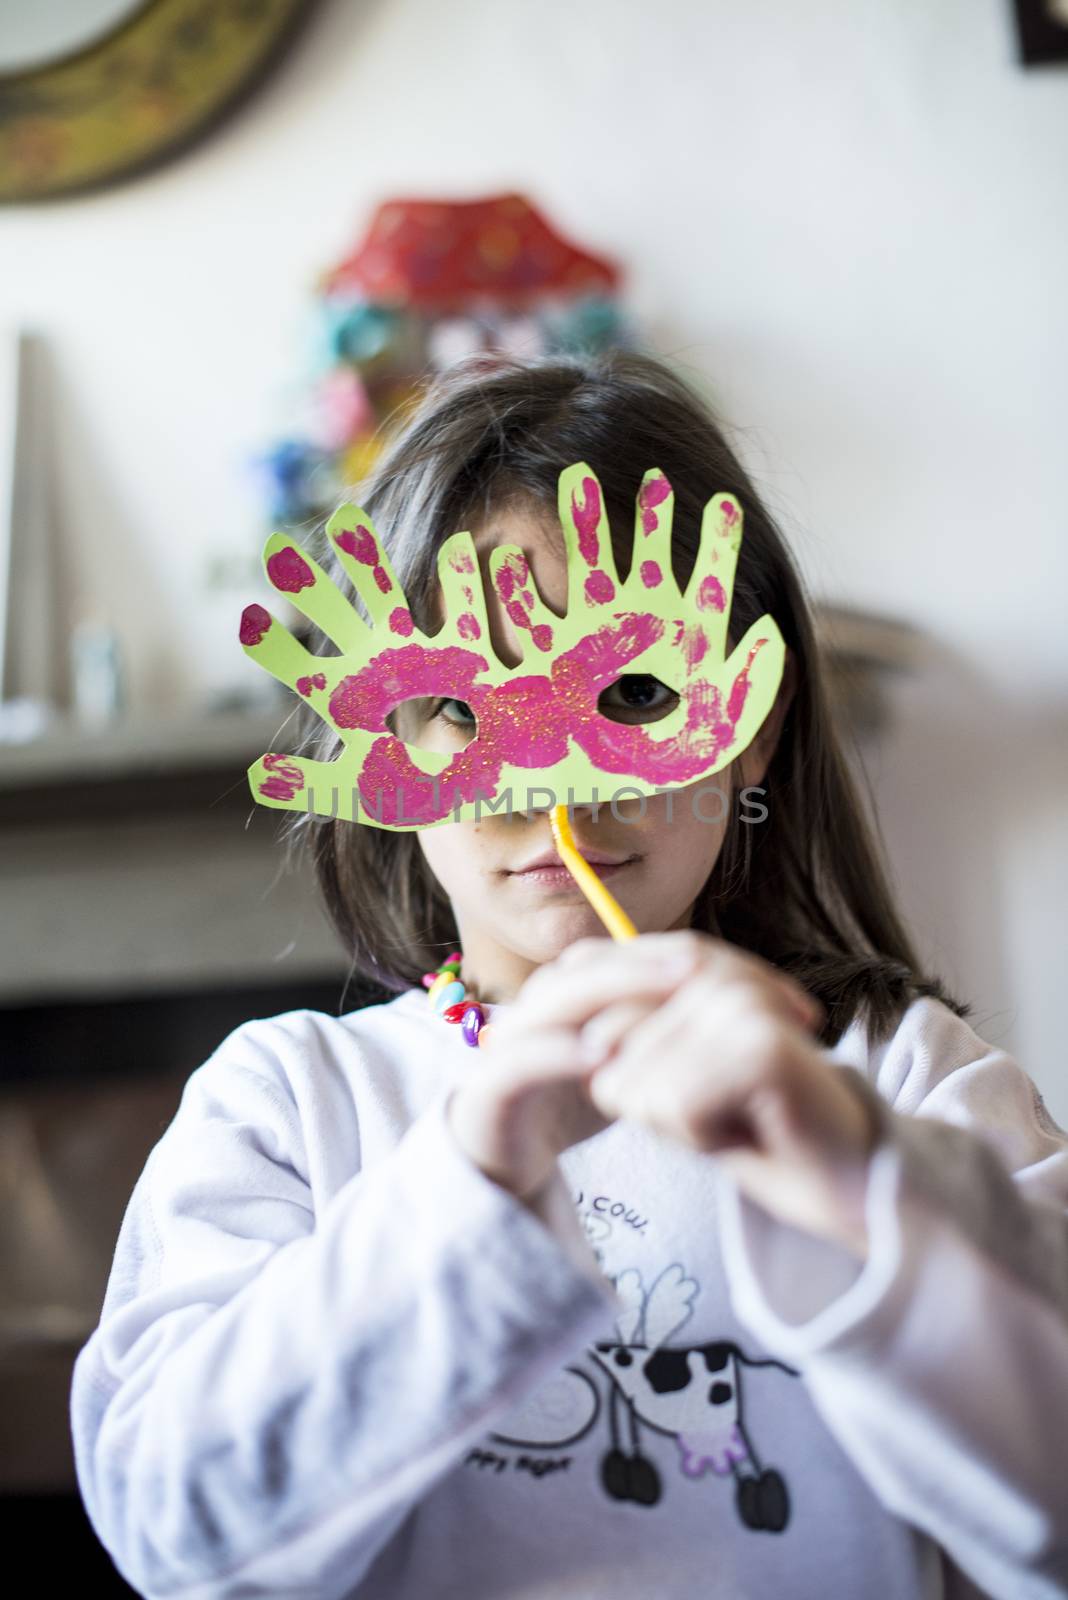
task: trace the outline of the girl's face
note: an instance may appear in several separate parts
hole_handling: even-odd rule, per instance
[[[520,811],[514,795],[512,810],[419,830],[421,851],[453,906],[464,954],[463,978],[487,1001],[510,999],[530,972],[579,938],[604,933],[603,925],[557,856],[547,811]],[[783,694],[754,744],[730,768],[669,793],[640,798],[626,793],[611,806],[611,790],[606,783],[605,800],[571,807],[572,833],[582,855],[607,858],[596,870],[642,933],[689,927],[694,902],[716,862],[726,831],[732,788],[761,783],[789,696]],[[534,507],[523,505],[496,512],[473,536],[483,574],[492,643],[502,661],[514,665],[522,661],[516,630],[489,583],[488,552],[499,543],[515,543],[525,551],[539,592],[548,607],[564,615],[567,592],[563,533]],[[463,748],[475,734],[475,724],[466,702],[425,699],[400,706],[390,720],[399,736],[445,754]],[[653,723],[673,709],[678,696],[655,678],[632,673],[605,690],[598,705],[602,713],[625,723]],[[544,856],[558,863],[556,870],[523,870]]]

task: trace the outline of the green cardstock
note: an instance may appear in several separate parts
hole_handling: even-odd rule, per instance
[[[251,792],[259,804],[403,831],[502,812],[654,794],[710,777],[744,752],[771,711],[782,677],[786,648],[774,619],[763,615],[726,658],[728,620],[744,520],[735,498],[719,493],[704,508],[697,560],[684,592],[675,583],[670,555],[674,495],[662,471],[647,471],[637,497],[633,557],[625,583],[616,571],[600,483],[582,461],[561,472],[559,512],[567,556],[567,610],[562,618],[543,604],[519,546],[499,545],[489,555],[490,580],[520,639],[524,657],[517,667],[500,662],[491,643],[481,571],[471,533],[455,532],[439,548],[437,564],[445,622],[429,637],[416,624],[371,520],[353,504],[340,507],[327,524],[327,539],[369,613],[367,623],[326,573],[284,533],[273,534],[263,552],[268,581],[332,641],[338,655],[313,656],[260,604],[244,608],[239,638],[247,654],[312,706],[344,743],[340,756],[326,762],[270,751],[248,769]],[[463,748],[446,754],[406,743],[391,732],[385,719],[395,706],[418,695],[466,702],[476,719],[476,733]],[[598,710],[599,696],[623,674],[650,674],[677,693],[680,702],[659,720],[627,725]]]

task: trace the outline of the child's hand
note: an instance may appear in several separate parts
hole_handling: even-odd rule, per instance
[[[523,1199],[531,1199],[551,1175],[559,1153],[606,1128],[614,1117],[602,1115],[590,1099],[587,1080],[598,1061],[583,1054],[581,1028],[588,1019],[618,1003],[621,996],[651,1011],[672,995],[684,973],[692,970],[693,953],[669,936],[648,936],[663,944],[634,940],[613,947],[607,940],[585,940],[580,943],[617,952],[613,963],[600,962],[595,974],[586,963],[572,959],[573,947],[532,974],[507,1012],[494,1017],[492,1043],[479,1054],[477,1070],[454,1091],[448,1107],[449,1122],[461,1147],[486,1174]]]
[[[642,935],[621,945],[599,938],[582,939],[530,977],[506,1015],[496,1022],[484,1069],[454,1092],[449,1117],[459,1142],[482,1169],[522,1198],[530,1198],[543,1185],[561,1151],[595,1134],[618,1116],[629,1116],[727,1162],[741,1188],[766,1209],[809,1231],[840,1240],[863,1255],[866,1247],[863,1199],[867,1160],[876,1138],[868,1110],[810,1039],[823,1010],[795,981],[759,958],[701,933],[681,931]]]
[[[693,970],[662,1006],[626,994],[598,1012],[582,1030],[585,1041],[607,1064],[589,1078],[590,1098],[606,1117],[630,1117],[725,1161],[742,1190],[768,1211],[810,1232],[838,1240],[864,1256],[868,1247],[863,1206],[868,1160],[877,1138],[871,1112],[810,1037],[822,1020],[822,1006],[795,982],[755,956],[706,935],[688,932],[631,940],[631,946],[675,940],[693,949]],[[577,942],[563,957],[578,986],[599,987],[599,970],[613,964],[614,947],[592,939]]]

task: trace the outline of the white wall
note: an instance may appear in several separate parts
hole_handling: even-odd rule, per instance
[[[525,191],[571,232],[630,264],[634,305],[663,348],[709,381],[819,594],[911,618],[938,639],[928,674],[899,688],[900,722],[875,771],[888,845],[924,950],[976,1005],[980,1032],[1018,1051],[1062,1120],[1068,1119],[1059,1012],[1066,870],[1068,631],[1064,626],[1068,265],[1063,176],[1068,137],[1068,74],[1017,66],[1009,0],[586,0],[329,0],[283,71],[241,115],[204,146],[156,175],[90,198],[0,211],[0,316],[30,323],[50,340],[55,370],[55,455],[71,606],[114,608],[141,707],[192,704],[208,690],[260,677],[236,646],[237,615],[257,585],[204,595],[205,564],[217,550],[259,558],[261,505],[244,461],[274,433],[300,395],[313,279],[350,244],[373,203],[390,194]]]

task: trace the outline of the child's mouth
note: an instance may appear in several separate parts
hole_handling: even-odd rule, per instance
[[[574,887],[578,892],[578,886],[567,867],[561,863],[532,866],[526,869],[508,872],[507,877],[519,884],[550,887]],[[588,864],[598,877],[603,879],[616,875],[639,859],[636,854],[622,860],[599,862],[590,860]]]

